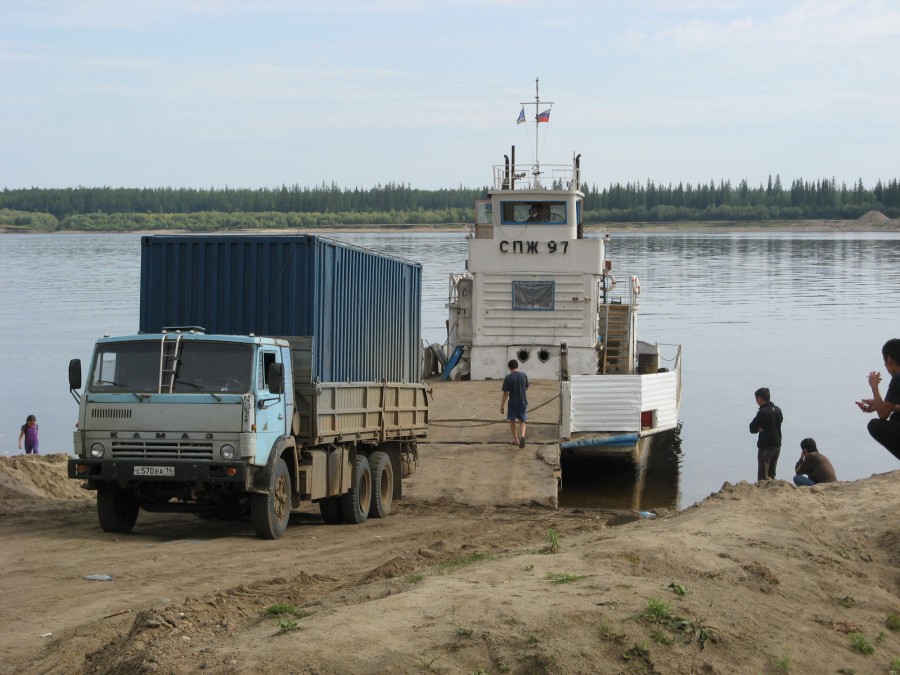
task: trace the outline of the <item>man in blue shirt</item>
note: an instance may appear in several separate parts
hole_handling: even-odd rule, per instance
[[[502,395],[500,407],[501,414],[503,414],[508,400],[508,406],[506,415],[514,441],[521,449],[525,447],[525,440],[527,417],[527,398],[526,391],[528,387],[528,379],[526,374],[518,370],[519,364],[517,360],[513,359],[508,362],[509,373],[504,379],[502,387]],[[519,423],[519,431],[517,431],[517,419]]]

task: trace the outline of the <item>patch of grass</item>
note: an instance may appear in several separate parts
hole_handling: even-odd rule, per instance
[[[459,622],[455,619],[455,606],[452,610],[452,614],[451,618],[452,626],[457,636],[464,638],[470,638],[474,633],[474,628]]]
[[[690,643],[696,640],[701,649],[705,648],[707,642],[718,642],[717,629],[704,623],[700,620],[693,620],[673,615],[670,604],[651,596],[648,600],[648,608],[639,617],[651,623],[659,624],[681,636],[682,641]]]
[[[673,644],[675,640],[661,629],[655,628],[651,633],[651,637],[657,644],[665,646]]]
[[[887,634],[883,631],[880,631],[878,635],[876,636],[875,640],[880,643],[881,643],[885,642],[887,638]]]
[[[854,597],[848,595],[840,600],[840,604],[845,608],[851,608],[856,605],[856,601]]]
[[[442,561],[435,565],[434,570],[437,574],[448,574],[460,568],[480,562],[485,560],[489,560],[493,557],[491,553],[482,551],[452,558]]]
[[[677,595],[683,596],[688,592],[685,586],[673,582],[668,585],[667,588]]]
[[[287,614],[291,614],[296,610],[296,606],[284,603],[276,603],[276,604],[269,606],[265,611],[268,616],[279,616]]]
[[[411,574],[403,578],[409,583],[416,583],[422,581],[424,577],[421,573],[417,573]]]
[[[548,553],[557,553],[560,549],[559,535],[551,526],[547,531],[547,543],[544,550]]]
[[[789,648],[784,648],[783,654],[781,659],[776,662],[776,670],[780,673],[786,674],[792,672],[793,667],[791,661],[790,656],[790,652]]]
[[[455,631],[458,636],[466,638],[471,637],[474,633],[474,628],[463,624],[455,623],[454,622],[453,627]]]
[[[538,644],[541,640],[541,636],[539,632],[532,632],[528,634],[527,642],[531,644]]]
[[[638,643],[636,643],[630,648],[623,653],[623,658],[627,661],[634,659],[646,659],[649,655],[649,645],[645,640]]]
[[[862,654],[871,654],[875,651],[874,647],[865,635],[859,632],[856,632],[849,635],[851,646]]]
[[[889,630],[894,631],[900,631],[900,614],[892,613],[887,616],[886,621],[886,625]]]
[[[849,554],[841,548],[837,548],[834,552],[841,557],[849,560],[850,558]]]
[[[900,672],[900,657],[894,657],[890,663],[890,674],[895,675]]]
[[[423,655],[420,659],[420,664],[422,668],[423,672],[432,670],[432,666],[439,660],[443,657],[443,654],[437,654],[439,655],[431,656]]]
[[[648,606],[643,616],[644,618],[653,623],[666,623],[672,620],[673,617],[670,605],[664,601],[650,596],[648,599]]]
[[[278,623],[278,633],[282,634],[298,630],[299,629],[299,625],[296,620],[288,618],[283,618]]]
[[[584,575],[575,575],[567,573],[548,573],[547,578],[551,583],[558,584],[572,583],[581,579],[585,578]]]
[[[615,632],[608,621],[603,620],[599,626],[599,635],[601,639],[616,642],[622,644],[625,639],[625,634]]]
[[[529,572],[534,570],[534,566],[533,564],[529,564],[524,567],[524,570]]]

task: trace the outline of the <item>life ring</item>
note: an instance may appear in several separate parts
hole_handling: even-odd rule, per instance
[[[640,282],[637,276],[632,276],[631,280],[633,291],[635,296],[640,295],[641,288],[640,286]]]

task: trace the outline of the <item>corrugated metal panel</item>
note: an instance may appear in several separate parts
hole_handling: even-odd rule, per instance
[[[571,377],[572,432],[637,432],[641,430],[640,411],[657,410],[657,430],[674,429],[678,422],[677,395],[678,375],[674,372],[647,375],[584,375]]]
[[[202,325],[208,333],[294,337],[310,336],[312,348],[309,376],[324,382],[365,381],[421,382],[421,265],[316,236],[288,235],[164,235],[142,237],[140,331],[157,332],[168,326]]]
[[[572,416],[572,433],[592,431],[615,432],[640,432],[641,395],[641,378],[637,375],[604,376],[600,375],[571,376]]]
[[[642,394],[643,402],[641,407],[645,410],[657,410],[657,429],[662,430],[672,429],[676,427],[678,422],[677,397],[677,389],[678,375],[674,372],[667,372],[641,376],[642,384]]]

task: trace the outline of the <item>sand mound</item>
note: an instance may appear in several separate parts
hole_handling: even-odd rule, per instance
[[[33,508],[34,504],[46,500],[58,500],[62,499],[91,500],[94,494],[82,489],[81,482],[67,478],[67,455],[60,453],[49,455],[21,455],[9,457],[0,457],[0,514],[14,513],[24,508]]]
[[[892,224],[893,221],[882,213],[872,209],[855,221],[861,225],[872,226],[885,225]]]

